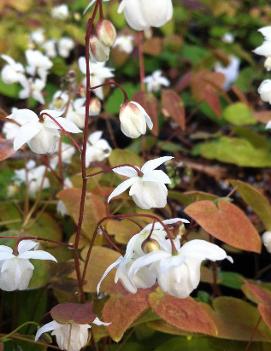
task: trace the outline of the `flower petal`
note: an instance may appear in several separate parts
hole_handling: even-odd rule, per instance
[[[62,117],[57,117],[59,118],[55,118],[55,119],[58,123],[66,132],[75,133],[81,133],[82,131],[77,127],[75,123],[72,122],[72,121]],[[46,121],[46,127],[54,129],[60,129],[60,128],[53,120],[49,120],[49,116],[48,119]]]
[[[33,251],[28,251],[24,252],[21,254],[19,254],[19,258],[28,259],[49,260],[53,261],[56,262],[57,262],[56,258],[54,256],[47,252],[42,250],[35,250]]]
[[[5,260],[10,259],[14,257],[15,257],[13,253],[13,249],[5,245],[0,245],[0,260]]]
[[[23,125],[24,124],[30,122],[38,122],[39,120],[39,119],[36,113],[29,109],[18,109],[13,112],[12,113],[12,114],[8,117],[13,119],[17,122]]]
[[[18,131],[18,133],[15,138],[14,141],[14,148],[16,151],[21,148],[24,144],[28,142],[39,133],[42,127],[42,126],[39,122],[36,122],[32,123],[27,123],[22,126]]]
[[[111,324],[111,322],[108,323],[101,321],[97,316],[92,323],[98,326],[107,326]]]
[[[38,329],[35,337],[35,341],[36,341],[40,338],[42,334],[58,329],[62,326],[61,325],[55,321],[52,321],[44,325],[40,328]]]
[[[38,247],[39,245],[40,244],[35,241],[31,240],[23,240],[19,242],[18,246],[18,250],[19,254],[21,254],[25,252],[33,249]]]
[[[103,132],[101,131],[97,131],[89,135],[88,141],[93,145],[101,139]]]
[[[126,180],[117,186],[115,190],[112,192],[108,198],[108,204],[114,197],[118,196],[124,192],[136,182],[138,180],[135,178],[131,178]]]
[[[142,172],[145,173],[152,171],[164,163],[174,158],[171,156],[165,156],[163,157],[162,157],[148,161],[145,163],[141,169]]]
[[[162,183],[166,184],[170,184],[171,182],[171,181],[167,174],[161,170],[153,170],[153,171],[146,173],[143,177],[143,181],[148,181]]]
[[[64,111],[60,111],[45,109],[46,110],[42,110],[40,113],[40,115],[45,114],[47,114],[53,117],[53,118],[57,118],[63,115]]]
[[[105,271],[97,285],[97,294],[101,293],[100,292],[100,288],[103,281],[106,277],[112,270],[118,266],[123,259],[123,256],[120,256],[117,260],[110,265]]]
[[[138,175],[137,171],[133,168],[128,166],[120,166],[122,167],[117,167],[113,168],[113,172],[118,174],[124,176],[131,178],[133,177],[137,177]]]

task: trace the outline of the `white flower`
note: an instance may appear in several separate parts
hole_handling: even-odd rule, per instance
[[[156,70],[152,75],[146,77],[144,81],[147,85],[147,88],[148,92],[159,92],[162,86],[168,87],[170,84],[170,82],[166,77],[162,76],[162,72],[160,70]]]
[[[44,98],[42,92],[46,85],[46,82],[43,80],[38,78],[36,79],[28,78],[30,79],[25,78],[20,81],[21,86],[22,84],[22,89],[19,93],[19,98],[22,99],[26,99],[30,97],[31,97],[39,102],[39,103],[43,104],[45,103]]]
[[[91,82],[91,86],[96,86],[100,85],[104,83],[106,79],[114,77],[113,73],[114,69],[113,68],[105,67],[105,63],[103,62],[91,62],[91,70],[90,74]],[[85,76],[86,72],[86,61],[84,57],[80,57],[78,63],[79,63],[79,67],[81,71]],[[102,100],[103,100],[104,96],[102,87],[98,88],[93,91],[98,98]]]
[[[64,37],[59,40],[57,46],[58,44],[58,51],[60,56],[64,58],[67,58],[70,54],[70,52],[74,49],[75,45],[74,41],[70,38],[68,37]]]
[[[110,154],[112,150],[112,149],[109,144],[105,139],[102,139],[102,133],[101,131],[97,131],[89,135],[86,153],[86,167],[89,167],[90,163],[95,162],[95,161],[100,162],[107,158]]]
[[[1,77],[2,81],[6,84],[11,84],[19,82],[25,77],[24,74],[24,68],[22,64],[18,63],[9,56],[7,55],[2,55],[0,56],[7,64],[2,68],[1,73]]]
[[[20,127],[20,118],[18,115],[16,121],[13,117],[13,122],[6,121],[4,124],[2,131],[5,136],[5,138],[9,140],[13,140],[17,134]],[[15,108],[12,108],[12,113],[16,115],[15,112],[19,109]]]
[[[74,155],[76,151],[75,147],[73,145],[69,144],[63,142],[62,144],[61,142],[61,159],[64,164],[70,164]],[[52,169],[56,169],[58,165],[59,160],[59,156],[57,155],[55,155],[50,161],[50,165]]]
[[[224,89],[224,90],[228,90],[231,86],[237,79],[239,75],[240,65],[240,59],[235,56],[231,56],[230,59],[228,66],[224,66],[219,63],[216,63],[214,68],[215,72],[221,73],[225,76]]]
[[[90,53],[91,61],[96,62],[100,62],[104,63],[104,62],[108,61],[110,54],[110,47],[107,46],[102,42],[94,35],[93,34],[90,38]]]
[[[142,135],[146,134],[147,128],[152,129],[153,125],[152,121],[150,117],[140,104],[134,101],[130,101],[123,104],[120,109],[120,113],[119,117],[121,126],[121,130],[124,135],[130,138],[137,138]]]
[[[157,0],[153,1],[139,0],[123,0],[120,4],[118,12],[124,12],[125,18],[130,27],[138,31],[146,30],[152,27],[161,27],[171,19],[173,14],[173,9],[172,0]]]
[[[262,101],[267,102],[271,104],[271,80],[269,79],[265,80],[260,84],[260,85],[258,89],[258,93],[260,94],[260,99],[261,97]]]
[[[263,233],[262,237],[262,241],[268,252],[271,253],[271,232],[269,231],[267,231]]]
[[[19,130],[14,140],[14,149],[17,150],[21,148],[26,142],[33,152],[40,154],[54,153],[57,149],[58,143],[60,136],[60,125],[66,132],[75,133],[80,133],[81,131],[74,123],[60,116],[61,116],[62,112],[50,110],[45,110],[40,113],[41,118],[36,114],[32,111],[27,109],[20,109],[10,115],[9,118],[14,118],[16,121],[16,116],[20,115],[24,120],[23,124]],[[58,124],[55,123],[51,118],[43,114],[47,114],[53,117]]]
[[[26,184],[26,182],[28,186],[28,190],[30,197],[34,198],[37,192],[50,187],[50,183],[48,178],[46,176],[45,178],[46,171],[46,167],[42,165],[38,166],[37,168],[36,163],[36,162],[32,160],[31,160],[26,164],[26,168],[17,170],[15,170],[15,183],[19,185],[20,184]]]
[[[78,98],[71,102],[69,108],[67,112],[67,119],[72,121],[74,123],[80,128],[82,128],[84,127],[85,115],[85,98]]]
[[[45,40],[44,29],[40,28],[41,29],[38,29],[34,31],[30,34],[30,37],[31,41],[38,45],[39,45],[43,44]]]
[[[65,4],[61,4],[63,5],[56,6],[52,9],[51,14],[53,18],[61,20],[66,20],[69,16],[69,10],[67,5]]]
[[[60,199],[57,203],[57,205],[56,209],[58,214],[62,216],[64,216],[68,214],[68,211],[66,207],[64,202],[61,200]],[[70,179],[68,178],[67,177],[64,181],[64,189],[71,188],[73,188],[73,185]]]
[[[191,240],[183,245],[182,247],[176,247],[177,251],[174,255],[170,252],[163,250],[154,251],[144,256],[139,258],[130,266],[128,275],[132,282],[135,276],[146,267],[156,274],[159,287],[166,293],[179,298],[187,298],[200,283],[200,268],[203,261],[207,259],[213,261],[228,259],[231,262],[233,262],[232,258],[222,249],[217,245],[208,242],[203,240]]]
[[[267,27],[260,28],[258,31],[264,36],[264,40],[263,44],[256,48],[253,52],[258,55],[260,55],[266,57],[266,59],[264,65],[268,72],[269,71],[271,70],[271,26],[265,26]]]
[[[28,74],[32,75],[30,76],[34,76],[38,74],[42,80],[45,80],[47,76],[49,71],[53,65],[52,61],[46,56],[41,52],[37,50],[29,50],[31,49],[25,51],[26,58],[28,65],[26,69]]]
[[[120,280],[124,287],[131,293],[136,293],[138,288],[150,288],[156,283],[157,277],[155,270],[151,269],[146,265],[135,273],[130,280],[129,273],[130,268],[140,257],[149,257],[144,251],[144,243],[148,239],[152,240],[154,247],[154,253],[158,250],[162,250],[170,254],[172,250],[171,241],[167,238],[167,234],[163,226],[158,222],[154,223],[154,227],[152,223],[148,225],[140,232],[132,237],[128,242],[125,255],[120,257],[113,263],[109,266],[103,275],[97,286],[97,293],[99,293],[100,287],[102,282],[113,268],[117,268],[115,279],[115,284]],[[174,225],[181,223],[189,223],[187,220],[179,218],[162,221],[165,226]],[[173,241],[176,248],[180,248],[180,241],[178,237]],[[151,234],[151,238],[149,238],[150,232]]]
[[[118,36],[113,47],[114,47],[128,54],[132,53],[132,52],[134,48],[134,37],[131,35],[122,35]]]
[[[45,51],[46,55],[51,58],[55,58],[57,56],[56,45],[56,41],[52,39],[51,40],[47,40],[42,46]]]
[[[4,245],[0,245],[0,289],[7,291],[22,290],[26,290],[33,275],[34,267],[30,261],[30,259],[47,260],[56,261],[55,257],[49,253],[45,251],[41,250],[37,250],[38,244],[37,242],[30,240],[23,240],[18,243],[17,253],[9,247]]]
[[[59,111],[64,111],[69,100],[69,96],[66,92],[59,90],[58,92],[57,90],[53,96],[52,101],[50,104],[50,109],[53,109]]]
[[[56,341],[58,346],[61,350],[72,351],[79,351],[86,346],[89,340],[89,330],[92,326],[89,324],[65,323],[59,323],[54,320],[39,328],[35,337],[35,342],[40,338],[42,334],[49,332],[56,337]],[[93,320],[92,324],[99,326],[103,325],[104,326],[109,325],[109,323],[105,323],[101,321],[97,317]]]
[[[115,197],[121,194],[129,188],[130,188],[129,194],[133,199],[137,206],[143,209],[158,208],[164,208],[167,203],[168,190],[165,184],[170,184],[171,182],[168,176],[162,170],[156,170],[156,168],[174,157],[169,156],[165,156],[153,160],[147,161],[140,170],[137,166],[139,172],[134,168],[127,166],[122,166],[114,168],[113,171],[118,174],[129,178],[120,184],[111,194],[108,199],[108,203]]]

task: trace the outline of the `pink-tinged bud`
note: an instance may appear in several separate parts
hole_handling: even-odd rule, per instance
[[[153,128],[153,124],[150,117],[140,104],[134,101],[130,101],[125,103],[121,106],[119,118],[120,118],[121,128],[121,132],[128,137],[133,139],[145,134],[147,129],[147,125],[151,130]]]
[[[99,22],[97,26],[97,36],[100,41],[105,45],[109,47],[111,47],[113,46],[115,42],[117,37],[117,33],[115,28],[112,22],[108,20],[103,20]]]
[[[100,114],[101,110],[101,103],[99,99],[97,98],[92,98],[90,104],[89,110],[90,112],[90,116],[96,116]]]
[[[92,36],[90,39],[90,53],[93,58],[98,62],[104,62],[108,60],[109,58],[110,52],[110,48],[102,43],[96,36]]]

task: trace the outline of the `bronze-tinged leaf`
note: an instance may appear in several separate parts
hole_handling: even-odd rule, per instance
[[[261,250],[261,240],[257,231],[242,210],[233,204],[226,200],[221,199],[214,202],[207,200],[195,202],[185,208],[185,213],[195,220],[204,230],[216,238],[236,248],[259,253]]]
[[[144,92],[138,92],[133,96],[133,100],[139,103],[146,111],[152,120],[153,124],[152,134],[156,136],[158,136],[159,132],[158,115],[158,103],[156,97],[152,94]]]
[[[106,207],[102,197],[96,195],[92,193],[87,193],[85,206],[84,217],[82,228],[87,238],[91,238],[93,234],[97,224],[102,218],[106,217]],[[65,189],[61,191],[58,195],[59,199],[63,201],[65,205],[70,216],[72,216],[76,224],[78,221],[80,205],[81,189],[73,188],[69,189]]]
[[[185,112],[184,106],[183,102],[181,98],[174,90],[170,89],[167,89],[162,91],[162,111],[165,117],[170,117],[179,125],[182,130],[185,130],[186,125]]]
[[[6,140],[0,137],[0,161],[3,161],[11,157],[16,152],[13,148],[13,144],[10,140]]]
[[[50,312],[51,315],[54,320],[60,323],[71,323],[86,324],[90,324],[96,317],[96,316],[93,312],[92,304],[90,303],[79,304],[77,303],[62,303],[64,304],[59,304],[52,308]]]
[[[256,308],[247,302],[237,298],[223,296],[216,298],[213,302],[213,306],[215,310],[213,317],[218,328],[218,337],[225,339],[234,340],[247,341],[251,340],[251,335],[253,335],[253,341],[271,341],[271,333],[263,322],[259,324],[259,314]]]
[[[105,303],[102,314],[103,320],[106,322],[112,322],[107,328],[110,335],[114,341],[119,342],[122,338],[124,334],[141,315],[144,312],[149,308],[148,300],[148,296],[151,290],[149,289],[141,289],[135,294],[131,294],[127,292],[119,285],[117,285],[111,295],[108,301]]]
[[[262,221],[264,225],[266,230],[271,230],[271,205],[267,197],[263,195],[261,191],[255,187],[245,182],[238,180],[230,180],[230,184],[237,189],[241,196],[244,201],[249,205]]]
[[[271,112],[268,110],[264,111],[262,111],[254,112],[254,116],[258,122],[260,122],[264,124],[268,123],[271,119]]]
[[[259,284],[253,283],[247,280],[243,287],[243,291],[248,295],[248,294],[252,296],[252,297],[254,301],[255,299],[258,304],[258,310],[263,320],[267,325],[270,329],[271,327],[271,291],[264,288]]]
[[[84,291],[90,293],[96,293],[97,285],[105,271],[108,267],[110,265],[118,259],[120,255],[119,253],[111,249],[99,246],[94,246],[91,253],[90,260],[88,264],[86,272],[85,283],[83,287]],[[103,292],[109,292],[110,289],[115,286],[114,279],[115,273],[114,269],[105,279],[102,284],[100,291]],[[87,254],[88,248],[86,247],[81,254],[83,260],[84,262]],[[81,269],[85,266],[83,261]]]
[[[160,289],[158,289],[149,295],[149,302],[151,307],[154,311],[157,314],[165,321],[169,324],[181,330],[189,332],[205,334],[210,335],[216,335],[217,331],[215,323],[208,311],[205,309],[204,304],[197,302],[191,298],[181,299],[168,295],[164,294]]]
[[[211,72],[206,70],[202,70],[197,72],[192,75],[191,83],[192,93],[195,99],[200,102],[206,102],[217,116],[220,117],[221,115],[221,108],[220,101],[219,97],[223,91],[223,87],[225,78],[223,74],[215,72]]]
[[[210,193],[199,191],[189,191],[181,193],[182,192],[174,191],[169,191],[169,198],[185,206],[187,206],[196,201],[207,200],[214,200],[218,198],[217,196]]]

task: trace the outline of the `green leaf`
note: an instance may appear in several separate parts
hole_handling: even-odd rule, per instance
[[[244,283],[244,278],[240,274],[233,272],[225,272],[221,271],[220,273],[219,271],[219,284],[223,285],[227,287],[239,290],[242,286]]]
[[[264,148],[258,148],[254,146],[247,140],[242,138],[230,137],[223,137],[210,142],[202,143],[196,146],[193,150],[193,155],[200,155],[208,159],[222,161],[220,162],[231,163],[239,166],[248,167],[270,167],[271,165],[270,149]]]
[[[5,84],[1,79],[0,82],[0,94],[4,95],[5,96],[13,98],[17,98],[20,90],[20,86],[17,84]]]
[[[256,119],[255,119],[251,110],[246,104],[239,102],[238,102],[229,106],[224,110],[223,115],[224,119],[230,123],[237,126],[247,125],[251,125],[257,123]]]
[[[109,157],[109,162],[112,168],[113,167],[123,164],[128,164],[136,166],[141,166],[142,164],[143,163],[141,158],[135,153],[129,150],[118,149],[114,149],[111,153]]]
[[[105,110],[109,113],[115,114],[119,113],[120,107],[124,100],[123,93],[117,88],[115,88],[115,89],[108,99],[105,105]],[[138,87],[133,84],[129,83],[127,84],[123,84],[122,86],[130,98],[138,91]]]

